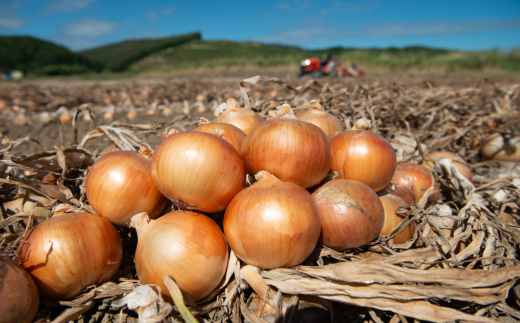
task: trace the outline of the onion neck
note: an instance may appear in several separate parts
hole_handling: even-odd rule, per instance
[[[222,129],[219,128],[215,129],[210,133],[217,136],[221,138],[223,138],[225,135],[225,131]]]
[[[234,98],[230,98],[227,100],[226,111],[231,111],[235,112],[239,111],[239,108],[237,102]]]
[[[311,108],[315,111],[324,112],[324,108],[323,107],[319,102],[318,100],[311,100],[310,103]]]
[[[353,127],[353,130],[368,130],[371,124],[371,121],[365,118],[362,118],[358,120]]]
[[[259,171],[255,176],[256,181],[259,182],[264,182],[269,180],[274,181],[280,181],[277,177],[266,171]]]
[[[139,155],[140,155],[148,160],[151,160],[153,154],[150,148],[146,146],[142,146],[141,148],[140,146]]]
[[[202,117],[201,117],[199,121],[199,126],[200,126],[212,123],[207,119]]]
[[[130,227],[132,227],[136,229],[138,236],[138,237],[142,237],[144,235],[151,229],[150,220],[147,213],[146,212],[142,212],[135,215],[131,218]]]
[[[275,109],[277,109],[276,113],[278,118],[297,119],[294,114],[294,112],[290,106],[289,104],[285,103],[280,106]]]

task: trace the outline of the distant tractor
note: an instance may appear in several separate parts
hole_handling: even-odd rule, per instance
[[[364,75],[364,71],[356,68],[354,63],[351,68],[342,66],[339,60],[333,59],[330,54],[326,59],[322,60],[319,58],[309,58],[301,60],[300,69],[298,75],[299,77],[308,76],[310,75],[313,78],[319,78],[323,76],[334,76],[338,77],[349,76],[355,77]]]

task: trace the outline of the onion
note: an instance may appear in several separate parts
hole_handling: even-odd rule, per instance
[[[462,175],[468,179],[469,181],[473,183],[472,172],[466,161],[461,157],[452,152],[443,151],[439,151],[428,154],[425,161],[421,165],[431,170],[433,168],[436,161],[442,158],[448,158],[452,160],[454,165]],[[458,160],[453,160],[456,158]]]
[[[396,170],[391,180],[391,183],[409,189],[413,194],[414,200],[413,204],[417,204],[428,189],[433,185],[434,193],[427,199],[432,202],[440,198],[440,185],[430,172],[424,167],[420,165],[411,163],[405,163],[397,165]]]
[[[504,141],[504,136],[500,134],[496,134],[485,141],[480,151],[481,156],[485,159],[497,160],[506,161],[520,161],[520,138],[516,137],[506,136],[506,141]]]
[[[320,242],[324,245],[338,251],[343,251],[347,249],[358,247],[368,243],[378,237],[385,221],[382,203],[376,193],[369,186],[354,180],[336,179],[327,183],[312,194],[318,206],[322,220],[322,233],[320,237]]]
[[[76,296],[85,288],[92,285],[98,285],[110,279],[116,272],[121,264],[123,248],[120,236],[112,224],[98,215],[87,213],[74,213],[70,214],[57,215],[41,223],[30,232],[25,242],[21,247],[21,260],[23,268],[29,273],[36,283],[41,294],[46,297],[56,299],[70,298]]]
[[[168,200],[160,192],[153,181],[151,173],[151,151],[146,147],[141,147],[142,153],[127,151],[119,151],[106,154],[96,161],[88,173],[85,184],[87,197],[92,208],[101,216],[115,224],[122,225],[128,225],[132,216],[141,212],[148,212],[151,218],[157,218],[168,204]]]
[[[310,103],[312,109],[300,112],[295,115],[299,120],[311,123],[317,126],[324,131],[328,138],[330,138],[338,132],[344,131],[344,127],[340,120],[334,116],[326,112],[321,105],[317,100],[311,100]]]
[[[383,190],[378,192],[382,192],[386,190],[388,193],[401,198],[402,199],[408,204],[406,205],[415,205],[415,199],[413,194],[408,188],[398,185],[391,183]]]
[[[360,119],[354,126],[353,130],[340,133],[336,135],[330,140],[333,151],[333,155],[332,170],[339,172],[339,179],[350,179],[359,181],[371,187],[374,191],[378,191],[387,186],[391,179],[396,168],[396,155],[391,145],[382,137],[374,133],[367,131],[369,123],[366,119]]]
[[[221,123],[210,123],[206,118],[202,118],[199,122],[199,126],[193,130],[203,132],[215,134],[230,143],[239,153],[241,152],[242,144],[245,139],[246,135],[242,130],[231,124]]]
[[[246,176],[244,164],[239,154],[234,147],[223,139],[203,132],[187,131],[168,136],[157,148],[152,159],[152,176],[154,181],[163,194],[171,200],[179,207],[183,209],[193,209],[211,213],[224,210],[238,192],[244,187]]]
[[[0,322],[7,323],[28,323],[33,322],[33,319],[37,312],[39,304],[39,297],[38,290],[34,282],[25,270],[12,263],[0,259]]]
[[[319,183],[329,172],[332,161],[332,151],[329,140],[323,131],[316,126],[296,119],[289,105],[285,104],[278,108],[278,112],[281,117],[261,123],[247,135],[242,148],[242,155],[248,173],[252,175],[264,170],[269,172],[282,181],[295,183],[305,188],[311,187]]]
[[[396,214],[396,210],[400,207],[410,205],[399,197],[391,194],[385,193],[381,193],[379,197],[382,203],[384,210],[384,224],[380,234],[381,236],[386,235],[400,224],[403,219],[406,215],[400,215]],[[393,242],[397,244],[403,243],[411,239],[415,231],[415,223],[411,222],[407,227],[393,238]]]
[[[203,214],[187,211],[173,211],[155,220],[150,221],[145,213],[136,214],[132,219],[131,226],[136,229],[138,236],[138,242],[135,257],[135,261],[137,274],[142,284],[154,284],[159,286],[164,296],[171,298],[164,283],[164,275],[172,275],[182,290],[192,299],[196,301],[206,296],[218,286],[225,273],[228,260],[228,251],[226,241],[221,229],[213,220]]]
[[[320,234],[320,215],[317,207],[310,194],[303,188],[293,183],[281,181],[264,170],[255,175],[258,182],[240,192],[233,200],[226,210],[224,218],[224,231],[230,247],[240,259],[249,264],[266,269],[296,266],[305,260],[315,248]]]
[[[229,98],[224,112],[220,113],[214,121],[216,123],[226,123],[231,124],[242,130],[246,135],[252,130],[255,126],[264,121],[261,117],[252,110],[243,108],[239,108],[235,99]],[[216,111],[218,113],[221,111]]]

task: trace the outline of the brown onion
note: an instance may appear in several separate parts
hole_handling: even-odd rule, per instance
[[[338,132],[344,131],[344,126],[342,122],[336,117],[330,114],[324,110],[319,101],[315,100],[311,100],[310,103],[312,109],[299,112],[295,115],[299,120],[311,123],[317,126],[324,131],[328,138],[330,138]]]
[[[203,132],[215,134],[230,143],[239,153],[241,152],[242,144],[245,139],[246,135],[242,130],[231,124],[223,123],[210,123],[206,118],[202,118],[199,122],[199,126],[193,130]]]
[[[236,196],[226,210],[224,220],[224,232],[231,248],[239,258],[246,263],[265,269],[296,266],[306,259],[314,249],[320,234],[320,215],[317,207],[310,194],[303,188],[293,183],[281,181],[267,172],[263,171],[256,175],[257,182],[250,187],[245,189]]]
[[[340,251],[361,246],[379,237],[382,228],[384,223],[384,212],[382,204],[376,193],[369,186],[354,180],[336,179],[327,183],[313,193],[312,195],[318,206],[321,215],[322,223],[322,232],[320,238],[320,242],[324,245],[333,249]]]
[[[160,192],[153,181],[151,173],[151,152],[147,147],[143,147],[141,153],[129,151],[122,151],[112,152],[103,156],[96,161],[89,171],[85,183],[86,194],[90,204],[96,213],[115,224],[128,226],[131,217],[137,213],[144,212],[149,213],[151,218],[158,218],[168,203],[168,200]]]
[[[428,154],[425,159],[421,165],[429,169],[433,168],[436,161],[442,158],[447,158],[453,161],[453,165],[457,168],[459,172],[471,182],[473,183],[472,174],[471,168],[469,167],[467,163],[463,158],[459,156],[454,153],[445,151],[439,151]],[[458,161],[454,160],[456,157]]]
[[[26,271],[11,262],[0,260],[0,322],[5,323],[28,323],[33,322],[33,319],[37,312],[39,304],[39,297],[38,290],[33,280]]]
[[[282,117],[263,122],[256,127],[247,135],[242,148],[242,155],[248,173],[252,175],[264,170],[269,172],[284,182],[293,182],[305,188],[311,187],[319,183],[329,172],[332,161],[332,151],[329,140],[323,131],[316,126],[296,119],[289,105],[285,104],[278,108]]]
[[[382,137],[376,134],[366,130],[369,124],[366,119],[360,119],[355,125],[353,130],[340,133],[331,138],[330,142],[333,150],[333,155],[332,170],[339,172],[339,179],[350,179],[362,182],[370,187],[375,191],[379,191],[389,184],[396,168],[396,155],[394,150],[390,144]]]
[[[386,235],[400,224],[406,215],[400,215],[396,214],[396,210],[400,207],[410,205],[399,197],[389,194],[382,193],[380,197],[384,210],[384,224],[380,234],[381,236]],[[393,242],[397,244],[403,243],[411,239],[415,231],[415,223],[411,222],[407,227],[393,238]]]
[[[21,262],[24,269],[29,273],[36,283],[41,294],[46,297],[56,299],[70,298],[77,295],[85,288],[92,285],[98,285],[109,280],[116,272],[121,264],[123,248],[120,236],[112,224],[98,215],[87,213],[74,213],[70,214],[57,215],[41,223],[30,232],[25,242],[21,247]]]
[[[485,141],[480,151],[481,156],[485,159],[491,160],[514,161],[520,161],[520,138],[515,136],[511,137],[506,135],[506,139],[504,142],[504,135],[496,134]]]
[[[252,130],[255,126],[264,121],[261,117],[252,110],[243,108],[239,108],[237,103],[235,99],[229,98],[226,106],[225,111],[218,115],[214,122],[217,123],[226,123],[231,124],[242,130],[246,135]]]
[[[378,192],[382,192],[386,190],[388,193],[401,198],[402,199],[408,204],[406,205],[415,205],[415,199],[413,194],[408,188],[398,185],[390,183],[386,188]]]
[[[438,182],[429,171],[429,170],[420,165],[411,163],[405,163],[397,165],[396,170],[391,180],[393,184],[407,188],[413,193],[414,200],[413,204],[417,204],[428,189],[433,186],[434,191],[432,195],[430,195],[429,201],[432,202],[440,198],[440,186]]]
[[[228,251],[226,241],[221,229],[212,219],[200,213],[187,211],[173,211],[155,220],[150,221],[145,213],[136,214],[132,219],[131,226],[137,229],[138,243],[135,255],[135,262],[137,274],[142,284],[154,284],[159,286],[164,296],[170,297],[168,290],[164,284],[164,275],[172,275],[181,289],[192,299],[196,301],[206,296],[218,286],[225,273],[228,261]]]

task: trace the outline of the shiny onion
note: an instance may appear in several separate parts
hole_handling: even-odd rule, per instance
[[[32,278],[28,275],[26,271],[11,262],[0,260],[0,322],[5,323],[31,323],[38,310],[39,302],[39,297],[38,290]]]
[[[415,205],[415,199],[413,194],[408,188],[398,185],[390,183],[384,190],[380,191],[381,192],[385,190],[390,194],[399,197],[404,200],[407,204],[408,205]]]
[[[320,234],[320,215],[317,207],[310,194],[303,188],[293,183],[281,181],[264,170],[255,175],[257,182],[242,191],[235,197],[226,210],[224,218],[224,231],[228,242],[231,248],[237,256],[246,263],[265,269],[296,266],[305,260],[315,248]]]
[[[168,290],[164,284],[164,275],[172,275],[181,289],[192,299],[196,301],[206,296],[216,288],[224,276],[228,261],[228,250],[225,238],[219,226],[210,218],[200,213],[187,211],[175,211],[166,214],[156,220],[149,220],[145,213],[136,214],[132,219],[131,226],[137,230],[138,242],[135,257],[135,262],[137,274],[142,284],[154,284],[159,286],[164,296],[170,297]]]
[[[239,107],[235,99],[231,98],[227,100],[227,104],[224,112],[220,113],[214,121],[214,123],[226,123],[231,124],[242,130],[246,135],[252,130],[255,126],[264,121],[261,117],[252,110]]]
[[[398,227],[406,215],[400,215],[396,214],[396,210],[400,207],[410,205],[401,198],[383,191],[383,192],[379,194],[384,210],[384,224],[380,234],[381,236],[386,235],[395,228]],[[405,229],[392,238],[395,244],[401,244],[411,239],[415,231],[415,223],[411,222]]]
[[[312,109],[299,112],[295,115],[299,120],[311,123],[317,126],[324,131],[328,138],[330,138],[338,132],[344,131],[344,126],[342,122],[336,117],[330,114],[324,110],[320,103],[316,100],[311,100],[310,103]]]
[[[383,189],[390,181],[396,168],[396,155],[394,150],[390,144],[382,137],[374,133],[367,130],[369,123],[366,119],[360,119],[354,126],[353,130],[340,133],[331,138],[330,140],[333,151],[333,156],[332,169],[339,173],[339,179],[352,179],[364,183],[376,191]]]
[[[433,194],[427,199],[431,202],[435,201],[440,198],[440,186],[437,180],[433,176],[428,169],[420,165],[411,163],[405,163],[397,165],[396,170],[391,180],[391,183],[409,189],[413,194],[414,200],[413,204],[417,204],[428,189],[433,186]]]
[[[459,172],[471,182],[473,183],[472,174],[471,168],[469,167],[467,163],[463,158],[459,156],[454,153],[445,151],[439,151],[428,154],[425,159],[421,165],[429,169],[433,168],[436,161],[442,158],[447,158],[453,161],[453,165],[457,168]],[[457,162],[453,159],[457,158]]]
[[[76,296],[85,288],[92,285],[98,285],[109,280],[117,271],[121,263],[123,248],[120,236],[112,224],[98,215],[87,213],[72,213],[70,214],[57,215],[41,223],[32,230],[21,247],[21,262],[24,269],[29,273],[36,283],[41,294],[46,297],[56,299],[64,299]]]
[[[322,223],[322,233],[320,237],[320,242],[324,245],[338,251],[342,251],[364,245],[375,239],[379,236],[385,220],[383,206],[377,194],[368,186],[355,180],[336,179],[327,183],[313,193],[312,195],[318,206],[321,215]]]
[[[506,136],[506,140],[504,140],[504,136],[500,134],[496,134],[485,141],[480,151],[481,156],[485,159],[490,160],[513,161],[520,161],[520,138],[516,137]]]
[[[152,159],[152,178],[163,194],[182,209],[192,209],[211,213],[224,210],[238,192],[244,187],[246,176],[244,164],[239,154],[233,146],[223,139],[203,132],[187,131],[168,136],[157,148]]]
[[[86,193],[90,204],[96,213],[115,224],[128,226],[131,217],[137,213],[144,212],[149,213],[151,218],[157,218],[168,204],[168,200],[160,192],[153,181],[151,173],[151,152],[147,147],[143,147],[141,152],[123,151],[112,152],[103,156],[96,161],[89,171],[85,183]]]
[[[313,124],[297,120],[289,105],[285,104],[278,109],[280,117],[261,123],[247,135],[242,148],[242,155],[248,174],[253,175],[263,170],[267,171],[282,181],[295,183],[305,188],[309,188],[319,183],[329,172],[332,161],[332,151],[329,140],[323,131]]]
[[[239,153],[241,152],[242,144],[245,139],[246,135],[242,130],[231,124],[223,123],[210,123],[206,118],[202,118],[199,122],[199,126],[193,130],[203,132],[215,134],[230,143]]]

